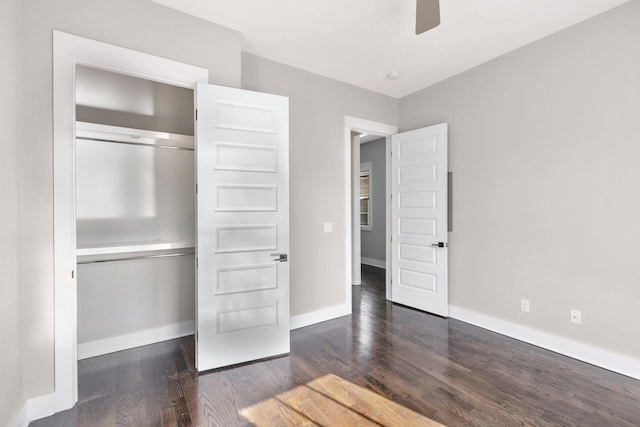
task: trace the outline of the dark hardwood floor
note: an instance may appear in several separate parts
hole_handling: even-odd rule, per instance
[[[198,375],[193,366],[194,340],[189,337],[84,360],[79,363],[79,402],[73,409],[35,422],[30,426],[246,426],[315,425],[331,426],[370,425],[410,426],[443,424],[449,426],[640,426],[640,382],[452,319],[445,319],[388,303],[384,297],[384,271],[371,267],[363,267],[363,286],[354,288],[353,315],[292,331],[290,356],[205,373]]]

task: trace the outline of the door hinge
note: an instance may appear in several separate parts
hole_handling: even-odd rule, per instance
[[[198,109],[196,109],[195,112],[195,119],[197,122],[198,118]]]
[[[197,196],[198,193],[198,185],[196,182],[195,187],[195,192]]]
[[[75,272],[73,269],[71,272],[71,278],[74,279],[75,279]]]
[[[195,262],[196,260],[196,267],[197,269],[199,265],[199,261],[197,256]]]
[[[195,337],[196,341],[198,341],[198,333],[196,330]]]

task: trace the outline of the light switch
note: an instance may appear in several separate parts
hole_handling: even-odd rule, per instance
[[[333,230],[333,224],[329,222],[325,222],[327,223],[324,223],[324,232],[327,233],[331,233]]]

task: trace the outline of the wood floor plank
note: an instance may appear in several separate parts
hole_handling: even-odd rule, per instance
[[[202,420],[207,424],[199,424],[201,425],[225,427],[243,425],[244,420],[239,414],[240,407],[238,403],[237,391],[241,390],[222,372],[211,372],[198,377],[198,399],[197,403],[202,410]]]
[[[85,360],[79,362],[79,402],[73,409],[33,422],[31,426],[208,426],[233,427],[389,425],[432,426],[640,426],[640,382],[453,319],[445,319],[385,301],[384,270],[363,266],[363,285],[353,289],[353,315],[291,331],[291,355],[198,374],[194,365],[195,343],[191,336]]]

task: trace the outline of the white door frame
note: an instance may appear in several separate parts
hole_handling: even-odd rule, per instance
[[[360,230],[357,224],[359,224],[360,208],[359,202],[360,190],[358,183],[358,172],[360,168],[360,135],[351,131],[351,179],[351,208],[352,245],[351,249],[352,269],[351,276],[352,274],[351,285],[361,285],[361,271],[360,267],[361,259],[361,235]]]
[[[76,271],[75,188],[75,73],[76,65],[82,65],[181,87],[192,88],[199,82],[207,83],[209,79],[208,69],[187,64],[53,30],[53,116],[54,172],[54,328],[55,385],[54,393],[38,398],[32,404],[34,416],[43,416],[71,408],[77,400],[77,340],[76,335],[77,305]]]
[[[359,191],[359,187],[353,179],[355,161],[357,160],[357,167],[359,173],[360,155],[360,147],[359,138],[355,138],[357,143],[354,142],[351,136],[352,132],[375,134],[386,138],[386,206],[387,218],[385,243],[386,249],[386,258],[385,262],[387,271],[393,268],[390,264],[391,258],[389,241],[390,237],[390,205],[389,201],[390,187],[390,136],[398,132],[398,126],[347,116],[345,116],[345,214],[346,234],[345,239],[347,259],[346,270],[346,303],[351,313],[352,288],[354,277],[353,273],[355,269],[359,269],[361,260],[360,251],[354,251],[355,246],[360,247],[360,228],[353,225],[359,223],[359,204],[355,200],[355,193]],[[390,299],[391,295],[390,280],[390,274],[386,274],[386,298]]]

